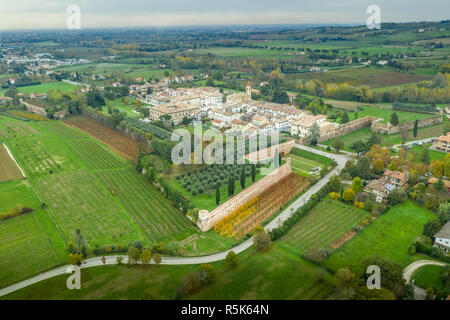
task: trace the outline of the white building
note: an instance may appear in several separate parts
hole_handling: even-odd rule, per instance
[[[445,225],[443,226],[439,232],[434,235],[435,239],[434,246],[440,248],[444,250],[444,252],[449,252],[450,250],[450,221],[447,221]]]
[[[326,116],[324,115],[315,115],[317,116],[309,115],[305,115],[300,118],[295,119],[291,121],[291,134],[293,135],[297,135],[301,137],[305,137],[309,135],[310,134],[310,130],[314,123],[316,123],[321,127],[326,121]]]

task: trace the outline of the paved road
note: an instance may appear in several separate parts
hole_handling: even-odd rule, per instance
[[[415,272],[422,267],[426,265],[434,265],[445,266],[446,264],[441,262],[430,260],[420,260],[415,262],[414,262],[407,266],[403,271],[403,277],[407,283],[410,283],[412,279],[411,279]],[[413,283],[414,291],[414,299],[417,300],[425,300],[426,296],[426,291],[425,289],[418,286]]]
[[[275,219],[266,225],[265,229],[269,231],[277,227],[291,216],[295,211],[306,203],[312,195],[318,192],[329,180],[331,176],[337,173],[344,168],[346,162],[349,157],[346,155],[337,155],[328,153],[320,150],[297,144],[297,148],[312,152],[335,160],[338,164],[335,168],[313,186],[286,209]],[[208,263],[224,260],[229,251],[233,251],[238,254],[250,248],[253,244],[253,239],[251,238],[241,244],[231,249],[211,255],[196,257],[162,257],[161,264],[166,265],[184,265]],[[66,274],[70,266],[65,265],[20,282],[0,290],[0,297],[47,279]],[[81,267],[82,269],[104,265],[99,256],[94,258],[87,259]],[[107,256],[105,265],[112,265],[117,264],[117,256]],[[127,263],[127,255],[122,255],[123,263]]]
[[[429,143],[434,139],[438,137],[430,137],[428,138],[417,140],[410,141],[405,143],[405,145],[410,146],[416,144],[421,144],[419,143],[425,144]],[[398,144],[399,147],[396,145],[393,146],[394,149],[400,149],[398,148],[402,146],[402,144]]]

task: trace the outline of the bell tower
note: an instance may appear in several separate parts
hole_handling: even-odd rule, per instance
[[[252,90],[250,82],[247,82],[246,89],[246,93],[249,98],[250,100],[251,98],[251,94]]]

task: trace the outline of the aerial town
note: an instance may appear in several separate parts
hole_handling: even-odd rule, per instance
[[[246,313],[269,314],[274,301],[308,300],[435,300],[444,305],[450,298],[450,21],[440,13],[448,3],[438,0],[430,4],[436,14],[431,17],[413,15],[406,21],[382,23],[380,28],[351,21],[310,24],[236,24],[188,26],[104,27],[100,22],[84,29],[19,28],[4,27],[0,47],[0,300],[146,300],[167,300],[178,303],[172,315],[216,315],[221,306],[220,301],[267,301],[246,305]],[[213,300],[217,309],[202,309],[186,302]],[[76,18],[78,9],[48,1]],[[130,10],[149,8],[132,0]],[[99,11],[92,3],[85,10]],[[85,21],[95,21],[88,13]]]

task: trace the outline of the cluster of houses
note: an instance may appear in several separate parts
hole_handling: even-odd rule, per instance
[[[245,92],[236,93],[219,90],[211,87],[166,89],[147,95],[144,102],[150,105],[149,110],[149,117],[143,121],[155,121],[166,115],[175,125],[180,124],[185,117],[196,123],[206,118],[211,120],[211,126],[216,129],[221,130],[227,135],[248,137],[259,134],[270,134],[276,131],[288,131],[293,135],[304,137],[310,135],[310,130],[314,123],[318,125],[322,134],[335,130],[338,124],[328,121],[325,115],[312,116],[308,111],[300,110],[293,105],[251,100],[254,91],[248,82]]]
[[[435,142],[433,148],[439,151],[447,152],[450,152],[450,132],[445,135],[438,137]]]
[[[14,71],[12,67],[15,65],[24,65],[25,68],[24,75],[28,76],[41,74],[42,70],[46,70],[47,75],[52,72],[48,71],[53,68],[72,65],[85,64],[91,62],[87,59],[61,59],[55,58],[52,54],[48,53],[38,53],[32,56],[18,56],[15,54],[7,54],[0,58],[0,62],[4,62],[10,67],[7,71],[13,73]],[[13,85],[15,83],[9,82]]]
[[[377,202],[381,202],[387,199],[387,196],[396,188],[405,188],[407,184],[408,180],[408,174],[404,172],[388,170],[386,170],[383,176],[378,179],[373,180],[365,186],[364,191],[368,196],[372,196]]]

